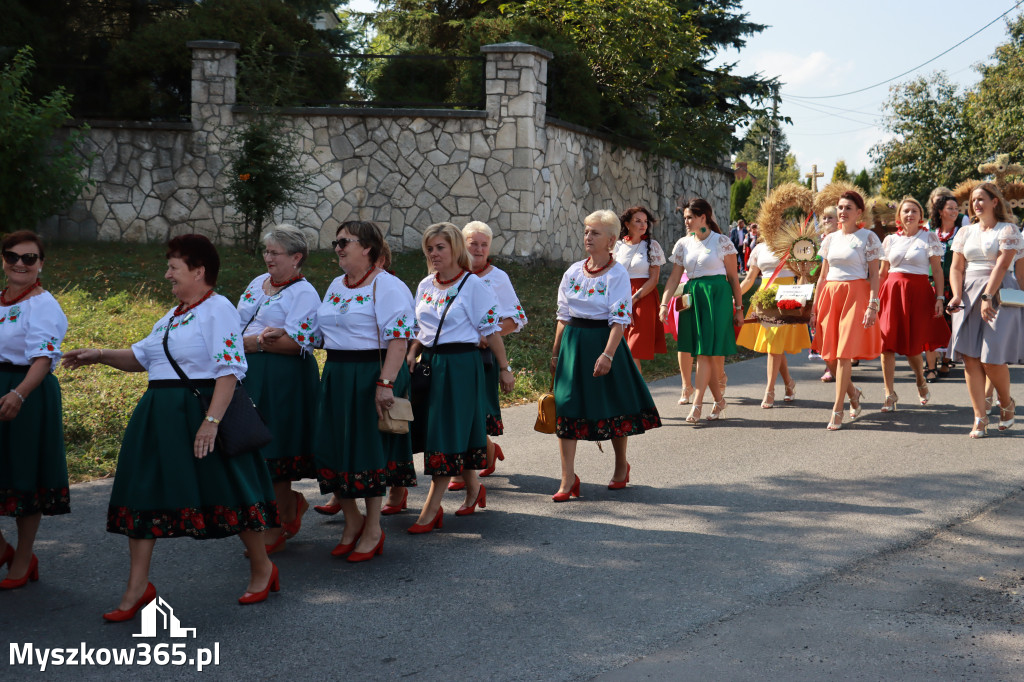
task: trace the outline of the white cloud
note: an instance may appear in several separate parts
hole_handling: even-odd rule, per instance
[[[811,94],[835,87],[843,77],[853,72],[853,65],[850,61],[838,62],[823,51],[817,50],[805,55],[787,51],[765,51],[752,56],[750,60],[756,70],[768,77],[778,77],[789,94],[801,94],[799,90],[810,88],[805,94]]]

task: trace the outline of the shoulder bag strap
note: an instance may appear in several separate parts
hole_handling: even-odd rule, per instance
[[[244,326],[239,336],[244,337],[245,332],[257,316],[263,303],[258,303],[255,311],[248,322]],[[291,282],[282,287],[275,295],[279,295],[286,289],[299,281],[303,281],[304,277],[302,279]]]
[[[173,319],[173,315],[169,319],[167,325],[162,341],[162,345],[166,356],[172,367],[178,375],[181,380],[187,383],[192,393],[202,402],[202,398],[197,388],[181,368],[170,353],[168,346],[168,337],[171,326],[171,322]]]
[[[432,347],[438,343],[441,333],[442,326],[448,311],[457,295],[458,295],[471,273],[467,273],[463,278],[456,290],[455,295],[448,298],[446,305],[439,322],[434,342],[431,347]]]

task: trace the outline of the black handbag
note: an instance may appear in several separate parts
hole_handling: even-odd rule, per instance
[[[234,457],[257,451],[271,442],[273,437],[263,417],[251,399],[241,382],[236,382],[230,403],[220,421],[216,438],[216,449],[225,457]],[[182,381],[186,383],[199,401],[205,414],[209,407],[209,399],[202,395],[170,354],[168,347],[168,336],[170,329],[170,321],[163,338],[163,349],[171,365]]]

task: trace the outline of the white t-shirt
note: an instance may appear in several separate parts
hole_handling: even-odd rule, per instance
[[[840,230],[825,236],[818,251],[822,258],[829,263],[827,281],[850,281],[868,278],[868,262],[881,259],[882,253],[882,245],[875,232],[862,228],[850,234],[846,234]]]
[[[215,295],[180,316],[173,316],[174,308],[157,321],[150,335],[131,346],[131,350],[141,365],[148,371],[150,380],[176,380],[180,378],[171,366],[163,349],[162,341],[169,324],[168,348],[171,355],[189,379],[213,379],[233,374],[239,381],[245,377],[247,364],[240,334],[241,327],[236,309],[225,296]]]
[[[966,260],[968,271],[989,272],[994,268],[1000,251],[1016,251],[1015,261],[1019,259],[1024,251],[1024,240],[1018,227],[1011,223],[997,223],[992,229],[984,230],[977,222],[961,228],[954,238],[952,248],[954,252],[962,254]]]
[[[620,324],[627,325],[631,324],[632,298],[629,276],[624,266],[617,262],[595,277],[588,276],[584,269],[585,260],[571,265],[563,275],[557,294],[557,320],[566,322],[573,317],[586,319],[607,320],[609,324]]]
[[[17,365],[30,365],[36,357],[50,357],[50,372],[55,368],[62,355],[60,347],[68,328],[68,322],[58,302],[47,290],[42,293],[24,299],[10,306],[0,306],[0,362],[11,363]]]
[[[445,290],[437,288],[434,274],[430,274],[419,283],[415,297],[416,337],[426,348],[434,345],[438,324],[450,296],[454,299],[445,317],[438,343],[478,343],[481,338],[499,331],[499,303],[493,289],[485,284],[478,276],[470,274],[463,275],[465,282],[460,289],[463,279],[458,280]]]
[[[770,278],[779,264],[780,260],[763,241],[754,246],[750,254],[748,261],[748,268],[752,265],[757,267],[764,279]],[[795,277],[795,273],[783,266],[783,269],[779,272],[778,277]]]
[[[882,244],[884,250],[880,260],[890,262],[889,272],[920,275],[928,275],[930,270],[930,257],[937,257],[941,258],[944,250],[943,246],[934,232],[919,229],[913,236],[894,234],[887,235]]]
[[[632,244],[620,239],[616,242],[613,252],[613,258],[626,268],[630,278],[648,278],[650,274],[650,268],[654,266],[662,266],[666,264],[666,259],[663,251],[659,243],[653,240],[643,240],[638,244]]]
[[[691,279],[705,276],[726,274],[725,261],[726,256],[737,254],[736,247],[727,236],[712,232],[702,241],[694,234],[687,235],[675,243],[670,259],[674,264],[682,265],[687,276]]]
[[[320,299],[314,287],[305,279],[295,282],[272,296],[268,296],[263,287],[264,282],[270,277],[270,273],[264,273],[253,280],[246,288],[237,305],[238,316],[244,336],[258,335],[268,327],[284,329],[289,336],[298,343],[303,353],[312,352],[316,339],[315,330],[317,325],[316,312]]]
[[[509,277],[504,271],[496,267],[492,266],[489,272],[479,276],[482,281],[492,289],[497,298],[499,307],[499,320],[512,319],[516,325],[514,332],[519,332],[527,324],[528,320],[524,310],[515,292]]]
[[[382,271],[372,279],[353,289],[346,286],[344,276],[336,278],[330,285],[316,312],[318,327],[316,334],[324,339],[324,348],[334,350],[365,350],[386,349],[388,342],[394,339],[412,340],[414,331],[415,316],[412,296],[407,286],[398,277]]]

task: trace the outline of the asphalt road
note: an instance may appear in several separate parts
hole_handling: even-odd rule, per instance
[[[504,461],[488,482],[488,507],[471,517],[453,517],[462,496],[447,496],[444,529],[420,537],[405,534],[426,494],[426,478],[410,494],[411,512],[386,518],[384,556],[355,566],[328,556],[341,533],[341,520],[307,513],[302,531],[276,559],[283,589],[259,606],[236,605],[248,579],[240,541],[198,542],[186,539],[157,542],[151,579],[184,626],[198,629],[188,648],[219,646],[219,665],[202,671],[203,679],[264,679],[579,680],[605,675],[612,679],[906,679],[911,671],[923,678],[1022,679],[1019,603],[1011,576],[1024,574],[1019,538],[1024,527],[1024,505],[1015,500],[1022,482],[1022,424],[1012,431],[974,442],[966,437],[971,419],[961,375],[932,385],[932,405],[917,406],[912,376],[904,364],[898,371],[899,412],[879,414],[883,391],[879,362],[865,363],[854,373],[866,396],[864,417],[835,433],[825,432],[834,388],[818,382],[822,364],[794,359],[798,401],[778,407],[762,411],[764,360],[729,365],[729,407],[723,421],[694,428],[684,424],[677,378],[651,385],[665,426],[631,441],[632,484],[624,491],[608,491],[612,454],[582,443],[576,460],[584,497],[562,505],[550,502],[560,472],[555,438],[533,432],[534,405],[505,411]],[[42,581],[0,596],[0,642],[47,647],[114,648],[183,640],[133,638],[140,623],[109,625],[99,615],[117,604],[127,573],[127,540],[104,532],[110,481],[73,486],[71,515],[44,519],[37,545]],[[198,676],[182,666],[50,666],[43,673],[11,663],[6,645],[2,679],[174,679]],[[985,617],[977,598],[999,606],[983,648],[964,640],[972,622]],[[934,559],[960,549],[945,580],[925,581]],[[320,499],[314,482],[297,485],[312,502]],[[1024,381],[1024,369],[1011,370],[1015,385]],[[0,528],[12,534],[13,520],[2,518]]]

